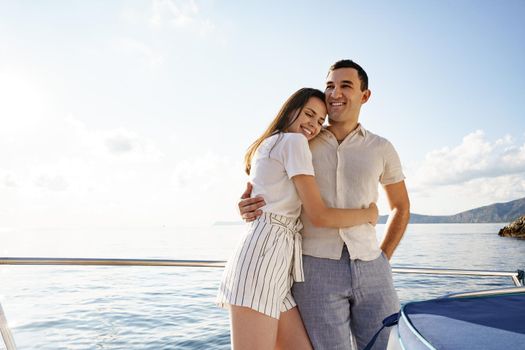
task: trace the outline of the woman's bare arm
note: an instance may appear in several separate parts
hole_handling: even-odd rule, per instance
[[[375,225],[378,219],[378,210],[375,203],[371,203],[368,209],[347,209],[331,208],[327,207],[322,198],[316,181],[314,176],[306,175],[295,175],[292,179],[302,203],[304,211],[314,226],[321,227],[331,227],[335,228],[346,227],[369,223]]]

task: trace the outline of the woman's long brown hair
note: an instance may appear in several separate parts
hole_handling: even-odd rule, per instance
[[[311,88],[301,88],[289,97],[282,106],[274,119],[264,133],[250,145],[245,155],[245,170],[248,175],[250,174],[251,166],[251,161],[256,151],[262,142],[267,138],[278,133],[286,131],[297,118],[308,101],[312,97],[318,98],[324,102],[325,100],[325,96],[323,92],[319,90]]]

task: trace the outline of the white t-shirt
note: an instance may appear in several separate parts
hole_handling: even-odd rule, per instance
[[[251,162],[250,181],[253,186],[252,197],[258,195],[262,195],[266,203],[262,210],[280,215],[296,218],[300,215],[301,209],[301,202],[291,178],[297,175],[314,175],[314,171],[312,163],[312,156],[309,147],[308,141],[304,135],[297,133],[280,133],[269,137],[262,142],[253,157]]]

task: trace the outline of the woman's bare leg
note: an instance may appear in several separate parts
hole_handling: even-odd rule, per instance
[[[231,323],[231,338],[233,350],[273,350],[275,347],[277,336],[278,324],[279,320],[266,315],[249,308],[232,305],[230,309]]]
[[[313,349],[297,307],[280,314],[280,318],[278,324],[277,340],[276,349],[281,350],[293,350],[297,349],[306,350]]]

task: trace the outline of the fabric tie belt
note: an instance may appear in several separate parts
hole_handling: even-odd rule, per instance
[[[303,226],[299,218],[295,220],[284,216],[272,214],[270,217],[270,224],[282,227],[286,233],[284,238],[287,242],[288,247],[292,248],[292,263],[291,272],[294,282],[304,282],[304,275],[302,255],[302,235],[299,233]]]

